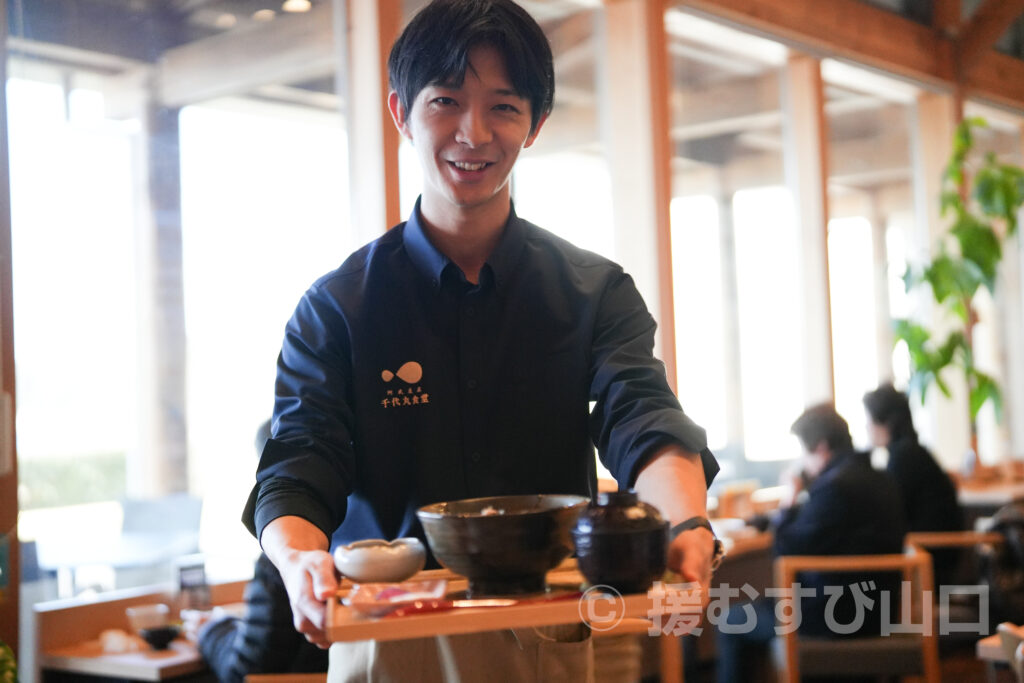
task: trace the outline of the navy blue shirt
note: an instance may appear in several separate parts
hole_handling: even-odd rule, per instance
[[[479,285],[468,282],[459,268],[429,242],[416,207],[411,218],[350,256],[341,267],[318,280],[304,295],[287,327],[278,365],[272,439],[267,442],[243,519],[257,537],[274,517],[297,514],[321,528],[335,545],[363,538],[424,537],[415,514],[417,507],[438,501],[507,494],[540,493],[594,494],[596,486],[593,445],[622,488],[631,485],[643,463],[657,449],[672,442],[701,455],[708,484],[719,470],[702,430],[684,414],[666,381],[663,364],[653,357],[655,325],[630,277],[610,260],[580,249],[511,213],[498,245],[480,272]]]

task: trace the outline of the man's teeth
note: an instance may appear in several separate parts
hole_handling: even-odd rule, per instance
[[[471,171],[475,171],[483,169],[487,164],[486,162],[475,163],[471,163],[455,161],[456,162],[452,162],[456,167],[462,170]]]

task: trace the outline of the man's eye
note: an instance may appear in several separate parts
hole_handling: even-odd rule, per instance
[[[443,96],[441,97],[434,98],[433,103],[448,106],[456,104],[455,100],[450,97]]]
[[[494,107],[498,110],[513,113],[518,113],[520,112],[519,108],[513,105],[505,103],[501,103],[503,104],[499,104]]]

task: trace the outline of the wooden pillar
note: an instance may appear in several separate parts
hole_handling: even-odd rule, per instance
[[[911,126],[915,215],[918,221],[909,241],[908,260],[918,265],[936,253],[936,247],[949,228],[948,223],[940,214],[941,178],[952,148],[952,137],[962,112],[959,96],[936,93],[922,93],[916,101]],[[945,376],[953,397],[948,399],[934,387],[929,390],[925,420],[919,419],[916,424],[924,442],[930,446],[942,465],[950,469],[958,468],[971,444],[967,388],[963,376],[949,371]],[[948,330],[938,318],[939,312],[927,287],[916,289],[912,307],[916,318],[943,337]]]
[[[398,158],[400,136],[391,119],[386,100],[388,93],[387,59],[392,43],[398,34],[402,18],[402,3],[398,0],[337,0],[347,6],[347,30],[339,33],[348,46],[347,61],[342,67],[348,74],[347,80],[343,81],[349,156],[352,233],[360,245],[377,237],[403,219],[400,212]]]
[[[19,650],[19,614],[20,556],[17,532],[18,503],[17,498],[17,463],[15,443],[15,385],[13,317],[12,260],[9,160],[7,138],[7,119],[6,86],[0,89],[0,640],[9,645],[16,656]],[[7,12],[5,0],[0,0],[0,84],[5,86],[7,81]]]
[[[800,254],[803,309],[801,338],[804,358],[803,397],[806,405],[834,398],[834,382],[827,249],[828,200],[827,187],[828,163],[827,149],[828,139],[824,107],[823,85],[819,60],[803,54],[792,54],[786,65],[782,85],[782,95],[784,140],[784,165],[787,183],[791,191],[799,225]]]
[[[672,284],[670,205],[671,196],[669,110],[668,97],[670,82],[664,22],[665,4],[663,0],[606,0],[599,28],[604,45],[601,55],[599,90],[602,133],[611,175],[616,259],[634,279],[658,325],[656,352],[665,364],[669,383],[674,388],[676,384],[675,337]]]
[[[870,192],[869,197],[869,219],[872,232],[874,302],[876,338],[877,377],[881,380],[892,379],[892,360],[894,339],[889,297],[888,255],[886,239],[887,235],[887,217],[883,209],[877,192]]]
[[[186,410],[186,366],[181,215],[180,151],[178,121],[179,109],[161,107],[152,99],[146,108],[139,162],[146,184],[138,218],[139,307],[140,317],[140,410],[138,452],[131,454],[127,463],[127,495],[135,497],[152,497],[188,490]]]

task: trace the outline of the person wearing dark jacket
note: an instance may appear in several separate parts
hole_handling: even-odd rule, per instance
[[[265,555],[261,554],[257,560],[253,579],[247,584],[244,595],[245,612],[242,618],[227,616],[207,622],[199,632],[198,644],[201,653],[218,680],[227,683],[241,683],[247,675],[261,673],[302,673],[325,672],[328,666],[328,653],[309,642],[295,630],[288,597],[279,572]]]
[[[255,564],[253,579],[247,584],[244,593],[245,611],[242,617],[223,615],[209,619],[199,627],[196,638],[200,652],[218,680],[227,683],[241,683],[250,674],[326,672],[328,667],[328,652],[309,642],[296,630],[287,592],[279,572],[267,556],[261,552]],[[267,420],[258,427],[255,444],[257,454],[261,453],[271,433],[271,421]]]
[[[873,446],[887,448],[889,456],[886,469],[900,490],[909,532],[955,531],[962,529],[963,517],[957,499],[956,488],[949,475],[942,469],[928,450],[920,444],[913,423],[907,396],[889,384],[884,384],[864,395],[863,401],[868,417],[869,433]],[[951,582],[956,558],[956,550],[934,550],[933,554],[937,583]]]
[[[805,452],[790,496],[773,520],[774,555],[856,555],[902,553],[906,525],[897,489],[889,477],[872,469],[868,455],[855,451],[846,421],[835,410],[832,404],[819,404],[808,409],[793,423],[791,431],[797,436]],[[800,603],[800,633],[805,636],[822,637],[876,634],[881,631],[880,595],[883,590],[896,590],[895,577],[879,575],[801,573],[800,586],[811,591]],[[756,620],[743,632],[719,630],[717,677],[720,683],[751,681],[775,633],[774,603],[763,598],[754,602]],[[862,624],[853,634],[845,634],[843,627],[856,623],[857,611],[853,587],[872,583],[873,589],[862,591],[875,607],[865,612]],[[733,626],[747,622],[742,604],[730,608],[726,622]],[[840,598],[829,605],[831,592],[841,588]]]

